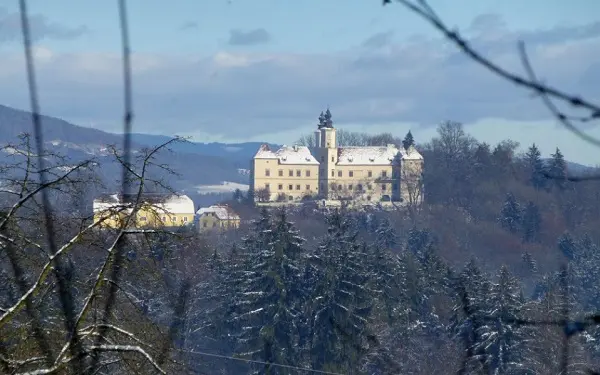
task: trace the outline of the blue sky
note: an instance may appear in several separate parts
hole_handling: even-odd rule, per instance
[[[461,121],[476,138],[494,143],[508,137],[519,139],[524,146],[536,141],[547,155],[558,145],[571,160],[600,165],[600,151],[570,136],[553,122],[545,109],[527,93],[495,78],[457,53],[427,24],[397,4],[382,7],[379,0],[307,0],[291,2],[272,0],[176,0],[169,2],[154,0],[129,0],[129,7],[136,99],[136,132],[191,135],[198,141],[231,141],[260,140],[291,143],[301,134],[312,131],[319,111],[330,104],[339,128],[372,132],[385,131],[403,134],[410,128],[418,139],[426,140],[435,133],[435,125],[444,120]],[[118,131],[121,116],[120,45],[116,1],[29,0],[36,43],[41,100],[44,113],[109,131]],[[431,0],[431,4],[446,22],[472,39],[477,47],[514,71],[521,72],[516,53],[516,41],[522,38],[527,42],[533,63],[543,77],[566,90],[600,100],[600,2],[593,0],[558,1]],[[0,103],[27,109],[16,1],[0,0]],[[587,127],[588,131],[600,137],[599,127]]]

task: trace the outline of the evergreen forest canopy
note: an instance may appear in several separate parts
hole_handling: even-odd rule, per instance
[[[559,373],[565,334],[562,326],[521,324],[525,321],[560,321],[566,308],[572,319],[580,319],[599,310],[600,242],[600,181],[569,174],[563,154],[557,149],[546,163],[534,144],[522,155],[516,155],[517,140],[507,140],[491,146],[476,140],[457,123],[448,122],[439,126],[437,136],[425,144],[406,136],[403,141],[414,142],[425,159],[425,205],[397,211],[317,211],[308,206],[284,210],[257,210],[239,192],[228,204],[252,222],[239,230],[208,236],[184,230],[178,233],[133,231],[123,238],[123,263],[118,283],[99,283],[95,276],[121,232],[81,230],[87,214],[77,201],[77,191],[93,183],[93,166],[67,180],[52,195],[54,205],[60,204],[67,213],[56,214],[56,242],[64,244],[77,237],[62,257],[65,277],[71,286],[72,309],[86,308],[77,329],[65,325],[64,302],[54,277],[37,284],[49,262],[39,234],[44,222],[37,202],[19,208],[26,211],[1,224],[4,251],[0,252],[0,363],[5,373],[20,373],[36,369],[57,368],[56,373],[82,373],[88,367],[107,374],[141,372],[245,374],[301,374],[304,368],[342,374],[412,374],[457,373],[463,366],[466,373],[528,374]],[[572,373],[600,368],[600,330],[595,326],[573,325],[569,345],[569,361]],[[80,369],[69,349],[77,345],[92,358]],[[19,197],[4,194],[5,218]],[[110,313],[106,312],[111,287],[117,285]],[[79,343],[69,343],[67,332],[79,332]],[[40,290],[23,301],[31,285],[38,285]],[[140,157],[138,167],[152,167]]]

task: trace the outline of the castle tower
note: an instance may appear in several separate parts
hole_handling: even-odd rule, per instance
[[[318,160],[320,164],[319,177],[319,188],[322,198],[330,197],[331,184],[334,183],[336,173],[335,168],[337,161],[338,152],[336,140],[336,130],[333,126],[332,116],[329,107],[324,114],[323,111],[319,117],[319,123],[318,128],[320,132],[320,139],[317,145]]]

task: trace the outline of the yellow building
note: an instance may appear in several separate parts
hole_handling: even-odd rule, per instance
[[[284,146],[276,151],[271,151],[267,145],[262,145],[254,157],[251,170],[251,188],[255,195],[255,200],[261,202],[284,201],[298,201],[305,197],[314,197],[319,195],[319,163],[306,146]]]
[[[165,194],[142,194],[135,216],[130,221],[130,227],[171,227],[187,225],[193,225],[194,219],[194,203],[187,195]],[[132,212],[137,198],[137,194],[113,194],[99,197],[93,201],[94,220],[98,221],[105,217],[109,218],[100,225],[105,227],[118,228],[121,224]]]
[[[284,146],[276,151],[271,151],[266,145],[262,145],[253,159],[251,167],[251,190],[255,193],[255,202],[298,201],[308,194],[321,199],[337,201],[345,200],[367,203],[385,202],[420,203],[423,199],[423,186],[422,182],[423,156],[412,145],[407,149],[391,144],[384,146],[350,147],[337,147],[336,132],[328,109],[327,113],[320,118],[320,123],[314,135],[315,148],[311,151],[305,146]]]
[[[201,208],[197,211],[199,230],[204,231],[215,229],[228,229],[239,228],[240,222],[240,217],[229,206],[223,205],[211,205],[213,206]]]

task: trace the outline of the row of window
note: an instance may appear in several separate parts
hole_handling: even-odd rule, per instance
[[[288,190],[293,190],[294,186],[293,184],[290,184],[286,187],[288,187]],[[295,186],[296,190],[301,190],[301,186],[300,184],[296,184]],[[306,190],[310,190],[311,188],[312,187],[308,184],[304,186]],[[268,183],[265,184],[265,189],[270,190],[270,184]],[[283,184],[278,184],[278,190],[283,190]]]
[[[343,190],[343,185],[331,185],[332,190]],[[357,184],[355,188],[359,191],[363,191],[363,184]],[[381,184],[381,190],[386,192],[387,188],[387,184]],[[294,190],[294,185],[292,184],[287,185],[287,190]],[[355,185],[350,184],[346,186],[348,190],[353,190]],[[301,184],[295,184],[295,190],[301,190]],[[283,184],[278,184],[278,190],[283,190],[284,186]],[[372,190],[373,188],[372,184],[367,184],[367,190]],[[265,189],[270,190],[270,183],[265,183]],[[311,190],[311,186],[309,184],[305,185],[305,190]],[[397,188],[397,183],[393,183],[393,189],[396,190]],[[321,184],[321,190],[325,187]]]
[[[295,174],[293,169],[288,169],[288,177],[302,177],[302,170],[295,170]],[[311,177],[311,170],[305,170],[305,177]],[[387,171],[381,171],[381,178],[387,178]],[[338,177],[343,177],[343,171],[338,169],[337,174]],[[284,171],[280,169],[278,173],[279,178],[284,176]],[[270,177],[270,169],[265,169],[265,176]],[[354,171],[348,171],[348,177],[354,177]],[[373,172],[369,170],[367,173],[367,177],[373,177]],[[331,169],[331,177],[335,177],[335,170]],[[325,170],[321,169],[320,171],[323,175],[324,171]]]
[[[298,177],[302,177],[302,170],[295,170],[295,176]],[[294,170],[289,168],[288,173],[288,177],[294,177]],[[278,174],[279,178],[284,176],[284,172],[281,168],[279,171],[278,169]],[[311,171],[309,170],[305,170],[305,177],[310,177],[311,175]],[[271,175],[270,173],[270,169],[266,169],[265,172],[265,176],[269,177]]]
[[[334,185],[331,185],[332,190],[343,190],[344,186],[340,184],[338,185],[332,184]],[[363,191],[363,185],[361,184],[357,184],[356,187],[357,191]],[[381,190],[386,192],[387,188],[387,184],[381,184]],[[350,184],[346,186],[348,190],[352,190],[354,189],[354,185]],[[367,184],[367,190],[372,190],[373,186],[371,184]],[[393,189],[396,190],[397,188],[397,184],[393,184]]]
[[[381,171],[380,177],[383,178],[387,178],[388,174],[387,175],[387,171]],[[373,175],[373,171],[368,170],[370,171],[367,171],[367,177],[372,179]],[[337,173],[337,177],[343,177],[343,171],[338,169]],[[354,177],[354,171],[348,171],[348,177]],[[335,171],[333,168],[331,171],[331,177],[335,177]],[[324,174],[324,170],[322,167],[320,170],[320,174]]]
[[[139,221],[147,221],[147,217],[145,216],[141,216],[140,218],[139,216]],[[187,222],[188,222],[188,217],[182,217],[182,220],[180,221]],[[177,218],[175,217],[171,217],[171,222],[176,222],[177,220]],[[163,222],[165,222],[167,221],[167,217],[165,216],[163,216],[162,219]]]

